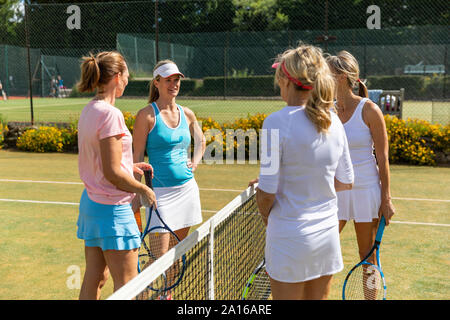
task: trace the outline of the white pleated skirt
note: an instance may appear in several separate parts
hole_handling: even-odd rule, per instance
[[[171,187],[155,187],[154,190],[157,201],[157,208],[162,220],[174,231],[184,228],[196,225],[202,222],[202,218],[200,198],[199,189],[195,179],[193,178],[183,185]],[[150,221],[150,228],[163,225],[153,211]],[[146,208],[146,219],[148,219],[149,213],[149,208]]]
[[[381,203],[381,187],[379,183],[367,187],[353,188],[355,189],[337,192],[338,208],[338,219],[347,221],[352,220],[358,223],[363,222],[372,222],[373,219],[378,219],[378,214]]]
[[[338,225],[333,227],[307,234],[300,234],[296,237],[288,237],[282,234],[266,234],[266,241],[265,255],[266,259],[266,270],[271,278],[280,282],[295,283],[307,281],[319,278],[323,276],[330,275],[340,272],[343,268],[343,262],[340,244]]]

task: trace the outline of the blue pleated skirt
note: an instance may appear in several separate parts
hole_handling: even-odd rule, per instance
[[[122,205],[110,205],[102,204],[92,201],[84,189],[80,200],[79,213],[77,224],[78,229],[77,232],[77,238],[84,240],[87,247],[99,247],[103,250],[130,250],[139,248],[141,243],[139,230],[130,204]]]

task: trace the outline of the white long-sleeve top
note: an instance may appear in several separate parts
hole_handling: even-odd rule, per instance
[[[341,122],[335,113],[330,111],[332,122],[327,133],[319,133],[312,122],[308,119],[304,107],[298,107],[286,106],[281,110],[269,115],[264,121],[261,139],[261,164],[258,188],[265,192],[275,194],[276,198],[269,217],[268,232],[273,232],[287,237],[302,234],[307,234],[338,225],[336,192],[334,188],[334,176],[342,183],[353,183],[354,175],[345,131]]]

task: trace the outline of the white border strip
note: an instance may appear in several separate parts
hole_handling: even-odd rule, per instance
[[[53,181],[48,181],[30,180],[26,180],[4,179],[0,179],[0,182],[7,182],[30,183],[37,183],[58,184],[79,185],[83,185],[83,183],[81,182],[75,182]],[[400,197],[393,197],[391,198],[395,200],[415,201],[419,201],[442,202],[450,202],[450,200],[444,199],[430,199],[422,198]],[[230,189],[210,188],[199,188],[200,191],[209,191],[230,192],[234,192],[239,193],[243,191],[241,190]]]
[[[420,225],[435,226],[450,227],[450,224],[444,224],[430,223],[418,222],[400,221],[389,221],[392,223],[402,224],[415,225]]]
[[[83,185],[83,183],[81,182],[72,182],[46,181],[25,180],[23,180],[5,179],[0,179],[0,182],[9,182],[28,183],[37,183],[56,184],[62,184],[79,185]]]
[[[441,202],[450,202],[450,200],[440,199],[432,199],[414,198],[410,198],[396,197],[392,197],[392,199],[397,200],[415,201],[424,201]]]
[[[79,203],[65,202],[46,201],[25,200],[18,199],[0,199],[0,201],[9,202],[15,202],[28,203],[47,204],[67,205],[79,206]]]

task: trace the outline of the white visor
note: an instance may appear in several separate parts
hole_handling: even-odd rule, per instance
[[[175,74],[179,74],[181,77],[185,77],[184,76],[179,70],[176,64],[171,63],[167,63],[157,68],[153,73],[153,77],[156,78],[158,75],[164,78],[170,77],[171,76]]]

